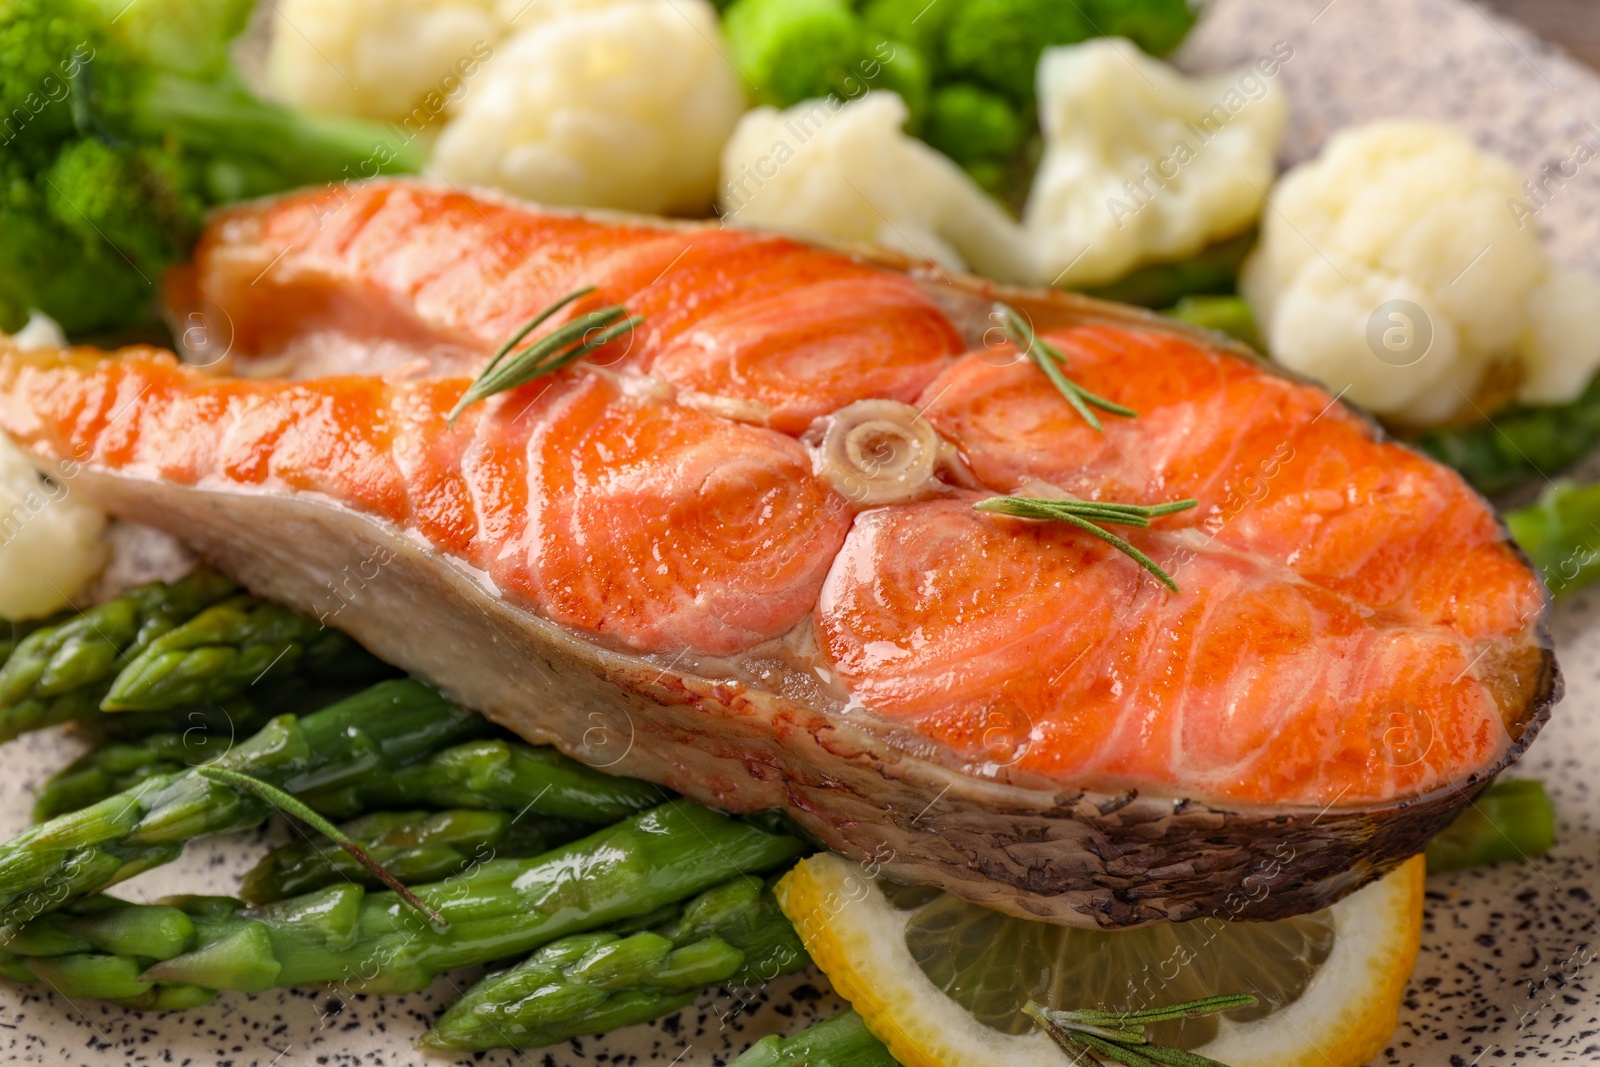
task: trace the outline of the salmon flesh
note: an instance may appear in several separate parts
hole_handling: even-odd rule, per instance
[[[1324,907],[1413,854],[1529,743],[1561,688],[1545,627],[1548,596],[1490,507],[1453,472],[1398,443],[1319,387],[1289,378],[1224,340],[1139,311],[1054,292],[1007,290],[919,266],[725,229],[559,213],[419,183],[387,182],[295,194],[219,213],[191,263],[169,279],[169,314],[208,368],[151,348],[0,353],[0,424],[45,467],[118,516],[173,533],[258,593],[307,611],[533,741],[734,811],[781,808],[829,847],[891,878],[940,887],[1013,914],[1095,929],[1210,916],[1267,920]],[[448,415],[500,343],[540,310],[583,286],[596,289],[561,315],[621,304],[643,323],[573,366]],[[975,511],[995,494],[1153,505],[1192,497],[1198,506],[1120,533],[1174,578],[1175,594],[1127,555],[1075,526]],[[994,301],[1003,299],[1061,352],[1073,382],[1137,413],[1092,428],[995,322]]]

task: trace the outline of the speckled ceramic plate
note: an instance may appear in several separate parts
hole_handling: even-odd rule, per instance
[[[1513,774],[1546,779],[1558,811],[1558,846],[1540,860],[1430,878],[1424,945],[1396,1034],[1379,1063],[1440,1067],[1530,1061],[1600,1065],[1600,943],[1600,593],[1560,605],[1553,630],[1569,689],[1545,732]],[[1190,68],[1213,69],[1246,62],[1289,40],[1296,56],[1282,71],[1296,111],[1285,157],[1304,158],[1340,125],[1388,114],[1453,120],[1534,175],[1545,161],[1563,158],[1578,138],[1599,139],[1600,83],[1594,75],[1517,29],[1492,20],[1471,0],[1219,0],[1180,58]],[[205,1008],[168,1016],[146,1016],[99,1004],[0,986],[0,1062],[105,1067],[147,1063],[233,1067],[322,1067],[453,1062],[416,1051],[410,1043],[474,974],[455,973],[414,996],[340,998],[318,989],[225,996]],[[794,1030],[843,1006],[820,975],[809,971],[774,984],[748,1004],[723,991],[657,1023],[544,1051],[462,1057],[458,1062],[556,1067],[602,1064],[720,1065],[760,1035]],[[265,831],[196,845],[181,862],[129,882],[121,892],[140,900],[176,892],[230,892],[236,879],[272,841]],[[1600,172],[1580,174],[1539,215],[1559,259],[1600,270]],[[51,731],[6,746],[8,775],[0,783],[0,832],[8,836],[26,826],[31,789],[77,753],[77,742]]]

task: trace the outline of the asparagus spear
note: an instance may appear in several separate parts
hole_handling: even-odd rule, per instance
[[[374,893],[346,884],[242,912],[208,929],[199,948],[151,966],[142,976],[149,981],[248,991],[334,981],[353,993],[411,992],[425,988],[435,976],[447,970],[529,952],[556,939],[645,915],[740,874],[765,872],[796,857],[804,848],[796,839],[767,833],[680,798],[535,858],[492,860],[445,880],[411,890],[448,921],[446,928],[429,925],[390,892]]]
[[[1548,851],[1553,846],[1554,830],[1553,808],[1541,780],[1496,780],[1448,827],[1429,842],[1426,849],[1427,869],[1431,873],[1531,857]]]
[[[343,634],[281,606],[240,595],[214,604],[174,629],[151,640],[116,677],[100,705],[108,711],[159,710],[202,700],[220,700],[235,696],[266,677],[282,677],[300,668],[315,677],[334,672],[380,677],[384,669]]]
[[[30,634],[43,627],[57,625],[72,617],[72,613],[62,613],[45,619],[21,620],[0,620],[0,668],[7,662],[19,643]]]
[[[74,725],[102,738],[96,747],[47,780],[37,792],[33,818],[40,821],[83,808],[129,789],[156,775],[174,774],[214,758],[264,727],[274,715],[291,713],[303,716],[359,693],[364,686],[309,684],[305,678],[292,677],[254,689],[250,697],[180,706],[169,711],[92,714]]]
[[[210,780],[193,770],[157,777],[82,810],[40,824],[0,846],[0,923],[21,921],[176,857],[190,837],[257,825],[270,813],[269,805],[259,797]],[[284,714],[216,760],[214,765],[253,776],[292,792],[383,773],[488,728],[480,717],[452,706],[433,690],[411,680],[385,682],[304,718]]]
[[[93,714],[120,666],[140,653],[150,643],[233,591],[234,585],[215,572],[204,568],[176,583],[155,583],[134,588],[118,597],[49,625],[40,626],[19,641],[0,669],[0,742],[25,732]]]
[[[650,783],[601,774],[550,749],[501,740],[479,740],[455,746],[389,775],[376,774],[306,792],[300,798],[324,815],[343,819],[376,809],[416,807],[494,809],[521,812],[537,797],[538,813],[596,824],[614,821],[659,804],[668,794]]]
[[[852,1010],[847,1010],[790,1037],[770,1036],[759,1041],[731,1063],[728,1067],[898,1067],[897,1062],[882,1043],[867,1030],[860,1016]]]
[[[26,984],[40,981],[68,998],[101,998],[138,1010],[177,1010],[207,1003],[216,996],[216,991],[179,983],[146,983],[138,976],[153,963],[191,948],[204,924],[220,920],[244,907],[243,902],[225,897],[172,897],[154,904],[135,904],[104,896],[92,896],[6,932],[0,940],[0,975]]]
[[[111,741],[98,746],[51,777],[40,788],[36,796],[33,817],[38,822],[80,809],[160,775],[170,775],[217,757],[238,740],[250,736],[265,725],[269,717],[257,704],[240,699],[187,709],[188,726],[181,717],[170,724],[180,728],[153,733],[135,742]]]
[[[566,820],[527,816],[519,819],[503,811],[456,810],[437,812],[377,812],[346,824],[339,828],[395,877],[405,884],[431,882],[453,875],[491,858],[518,858],[536,855],[585,835],[592,827]],[[348,882],[378,889],[379,881],[351,855],[325,840],[292,842],[269,853],[241,880],[241,897],[254,904],[265,903]]]
[[[683,905],[670,920],[626,937],[616,932],[579,933],[547,944],[518,967],[484,978],[461,997],[419,1042],[426,1047],[470,1051],[504,1047],[537,1048],[659,1017],[689,1004],[701,988],[726,982],[762,982],[806,965],[809,961],[792,926],[778,907],[768,884],[742,875],[705,892]]]

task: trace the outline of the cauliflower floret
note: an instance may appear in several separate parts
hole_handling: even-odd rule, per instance
[[[610,7],[629,0],[498,0],[497,11],[500,19],[510,32],[522,32],[538,24],[556,19],[582,11],[590,11]]]
[[[1240,280],[1273,356],[1288,367],[1321,380],[1363,406],[1402,422],[1425,426],[1468,413],[1492,398],[1479,395],[1491,366],[1495,384],[1520,375],[1519,400],[1544,403],[1573,399],[1600,365],[1600,282],[1585,275],[1552,270],[1533,229],[1521,229],[1508,205],[1523,192],[1514,170],[1447,126],[1396,120],[1355,128],[1333,137],[1320,158],[1294,169],[1278,185],[1259,247],[1246,264]]]
[[[704,211],[713,199],[719,151],[745,108],[744,94],[730,65],[715,43],[719,38],[715,11],[707,0],[628,0],[540,19],[502,43],[496,56],[436,143],[428,172],[454,182],[494,186],[546,204],[613,208],[652,213]]]
[[[466,94],[481,65],[494,54],[494,45],[505,30],[492,0],[277,0],[267,73],[275,94],[288,103],[310,110],[402,121],[424,106],[426,118],[415,125],[425,126],[451,102]]]
[[[878,243],[957,270],[969,267],[999,281],[1032,281],[1038,274],[1020,227],[952,161],[902,132],[908,110],[898,94],[874,91],[847,103],[837,98],[810,100],[784,111],[761,107],[745,115],[723,152],[720,204],[726,222],[824,239]]]
[[[70,463],[63,466],[57,479],[42,478],[19,447],[0,434],[0,618],[21,619],[45,616],[68,606],[70,598],[86,586],[104,567],[109,550],[101,535],[107,521],[104,514],[72,493],[71,477],[77,469]],[[9,340],[19,348],[60,347],[67,343],[57,323],[35,312],[26,326]]]
[[[1099,39],[1045,51],[1038,69],[1038,97],[1045,149],[1023,219],[1045,274],[1058,285],[1081,288],[1113,282],[1141,265],[1185,258],[1201,251],[1208,243],[1241,232],[1256,220],[1275,172],[1275,154],[1287,121],[1286,94],[1268,80],[1263,63],[1214,77],[1190,80],[1123,39]]]

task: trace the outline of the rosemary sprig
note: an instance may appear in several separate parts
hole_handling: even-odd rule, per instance
[[[1102,424],[1091,407],[1124,417],[1137,418],[1137,412],[1084,389],[1066,376],[1062,369],[1067,363],[1067,357],[1051,343],[1037,336],[1031,326],[1014,308],[1000,302],[995,307],[1001,317],[1007,337],[1020,351],[1039,367],[1065,398],[1093,429],[1103,433]]]
[[[1180,591],[1174,580],[1157,564],[1133,545],[1102,527],[1099,523],[1136,527],[1149,527],[1151,519],[1196,507],[1198,501],[1189,499],[1154,505],[1135,505],[1110,502],[995,496],[973,505],[976,510],[1027,519],[1067,522],[1101,539],[1132,558],[1176,593]]]
[[[596,290],[591,286],[574,291],[549,306],[524,325],[505,342],[448,415],[450,427],[466,408],[488,397],[557,371],[628,332],[643,321],[642,317],[629,315],[624,307],[615,305],[580,315],[518,351],[512,352],[531,332],[563,308]]]
[[[354,858],[410,907],[427,917],[441,928],[449,924],[440,913],[426,904],[383,867],[356,842],[329,821],[291,794],[251,775],[216,766],[201,766],[194,769],[200,775],[256,794],[285,813],[293,815],[327,837]]]
[[[1086,1056],[1099,1064],[1121,1064],[1127,1067],[1227,1067],[1218,1061],[1185,1050],[1153,1044],[1145,1025],[1225,1012],[1255,1005],[1258,1000],[1251,994],[1234,994],[1205,998],[1142,1011],[1114,1012],[1095,1010],[1064,1011],[1052,1009],[1030,1002],[1022,1009],[1078,1063]]]

